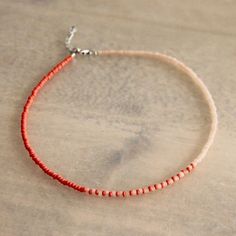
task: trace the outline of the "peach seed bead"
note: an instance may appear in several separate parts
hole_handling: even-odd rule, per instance
[[[173,176],[172,178],[175,182],[179,181],[180,177],[179,179],[179,176],[175,175],[177,176]]]
[[[172,185],[174,182],[172,178],[171,178],[166,181],[168,185]]]
[[[183,171],[180,171],[178,174],[178,175],[180,179],[184,177],[184,175],[185,175]]]
[[[162,188],[164,188],[168,185],[166,181],[165,181],[160,184],[162,184]]]
[[[144,194],[144,190],[141,188],[138,189],[138,194],[141,195],[139,194]]]
[[[149,190],[146,186],[145,188],[144,186],[143,191],[145,194],[150,192],[149,191]]]

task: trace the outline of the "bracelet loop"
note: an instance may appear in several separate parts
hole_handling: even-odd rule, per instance
[[[41,80],[33,89],[25,104],[21,117],[21,133],[24,145],[33,161],[48,175],[62,184],[81,192],[91,195],[115,197],[123,197],[140,195],[162,189],[178,181],[193,170],[203,160],[214,140],[217,128],[217,114],[215,105],[212,96],[200,78],[191,69],[181,62],[174,58],[157,52],[113,50],[99,51],[96,52],[91,50],[71,49],[70,42],[75,32],[75,28],[72,29],[66,41],[66,46],[72,54],[68,56],[58,64],[45,76]],[[156,183],[139,188],[119,191],[109,190],[101,190],[80,185],[73,182],[65,178],[47,167],[36,153],[29,141],[27,130],[27,122],[29,110],[33,103],[39,92],[49,80],[50,80],[69,63],[70,63],[76,54],[81,55],[89,55],[112,56],[131,56],[157,59],[172,65],[187,75],[188,75],[201,91],[209,108],[211,119],[211,124],[210,129],[206,143],[203,146],[196,158],[186,167],[166,180],[164,180],[160,183]]]

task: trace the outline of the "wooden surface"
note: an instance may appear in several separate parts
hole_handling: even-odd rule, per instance
[[[72,1],[0,1],[0,47],[1,51],[0,64],[0,167],[0,236],[13,236],[43,235],[54,236],[71,235],[180,235],[236,235],[236,158],[236,92],[236,2],[231,0],[219,1],[211,0],[189,1],[185,0],[149,1],[124,0],[120,1]],[[183,61],[197,72],[209,88],[216,102],[220,122],[216,140],[205,160],[193,174],[177,184],[163,191],[137,198],[123,199],[103,199],[84,196],[53,181],[39,170],[29,158],[22,144],[19,127],[22,107],[32,88],[49,69],[67,54],[63,44],[68,27],[74,24],[78,25],[79,31],[74,41],[80,48],[109,49],[133,49],[165,52]],[[209,126],[209,119],[206,105],[197,89],[182,75],[173,69],[158,62],[140,59],[100,58],[78,58],[44,88],[44,92],[40,94],[30,114],[29,126],[32,143],[40,156],[49,166],[65,176],[80,183],[100,188],[129,188],[160,181],[174,173],[195,157],[206,137]]]

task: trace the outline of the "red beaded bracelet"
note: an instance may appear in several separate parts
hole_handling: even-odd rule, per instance
[[[212,144],[213,143],[217,128],[217,114],[215,105],[211,95],[207,88],[199,77],[189,68],[181,62],[174,58],[157,52],[137,51],[130,51],[112,50],[102,51],[82,50],[78,48],[74,48],[70,47],[70,43],[73,36],[76,31],[76,27],[72,27],[66,39],[65,43],[71,54],[58,64],[45,76],[41,80],[33,89],[24,106],[21,118],[21,132],[24,145],[33,161],[48,175],[62,184],[81,192],[91,195],[115,197],[125,197],[145,194],[151,192],[162,189],[178,181],[193,170],[203,159]],[[79,185],[67,179],[50,169],[43,163],[30,144],[27,133],[27,121],[29,110],[32,105],[34,100],[39,92],[49,80],[50,80],[69,63],[70,63],[77,54],[78,56],[85,55],[114,56],[128,56],[133,57],[133,56],[159,60],[172,65],[187,75],[198,87],[201,91],[208,105],[211,117],[211,125],[207,141],[206,142],[197,156],[188,166],[166,180],[162,182],[139,188],[126,191],[119,191],[101,190]]]

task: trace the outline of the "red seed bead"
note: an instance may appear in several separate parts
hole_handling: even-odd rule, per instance
[[[130,196],[132,196],[136,195],[136,191],[134,190],[130,190],[129,193]]]
[[[47,79],[50,80],[54,75],[55,74],[51,71],[47,76]]]
[[[80,192],[85,192],[85,187],[80,187]],[[67,185],[69,183],[68,179],[67,181],[66,179]]]
[[[99,195],[99,192],[97,188],[95,191],[96,196],[97,195]]]
[[[122,191],[116,191],[116,196],[118,197],[122,196]]]

